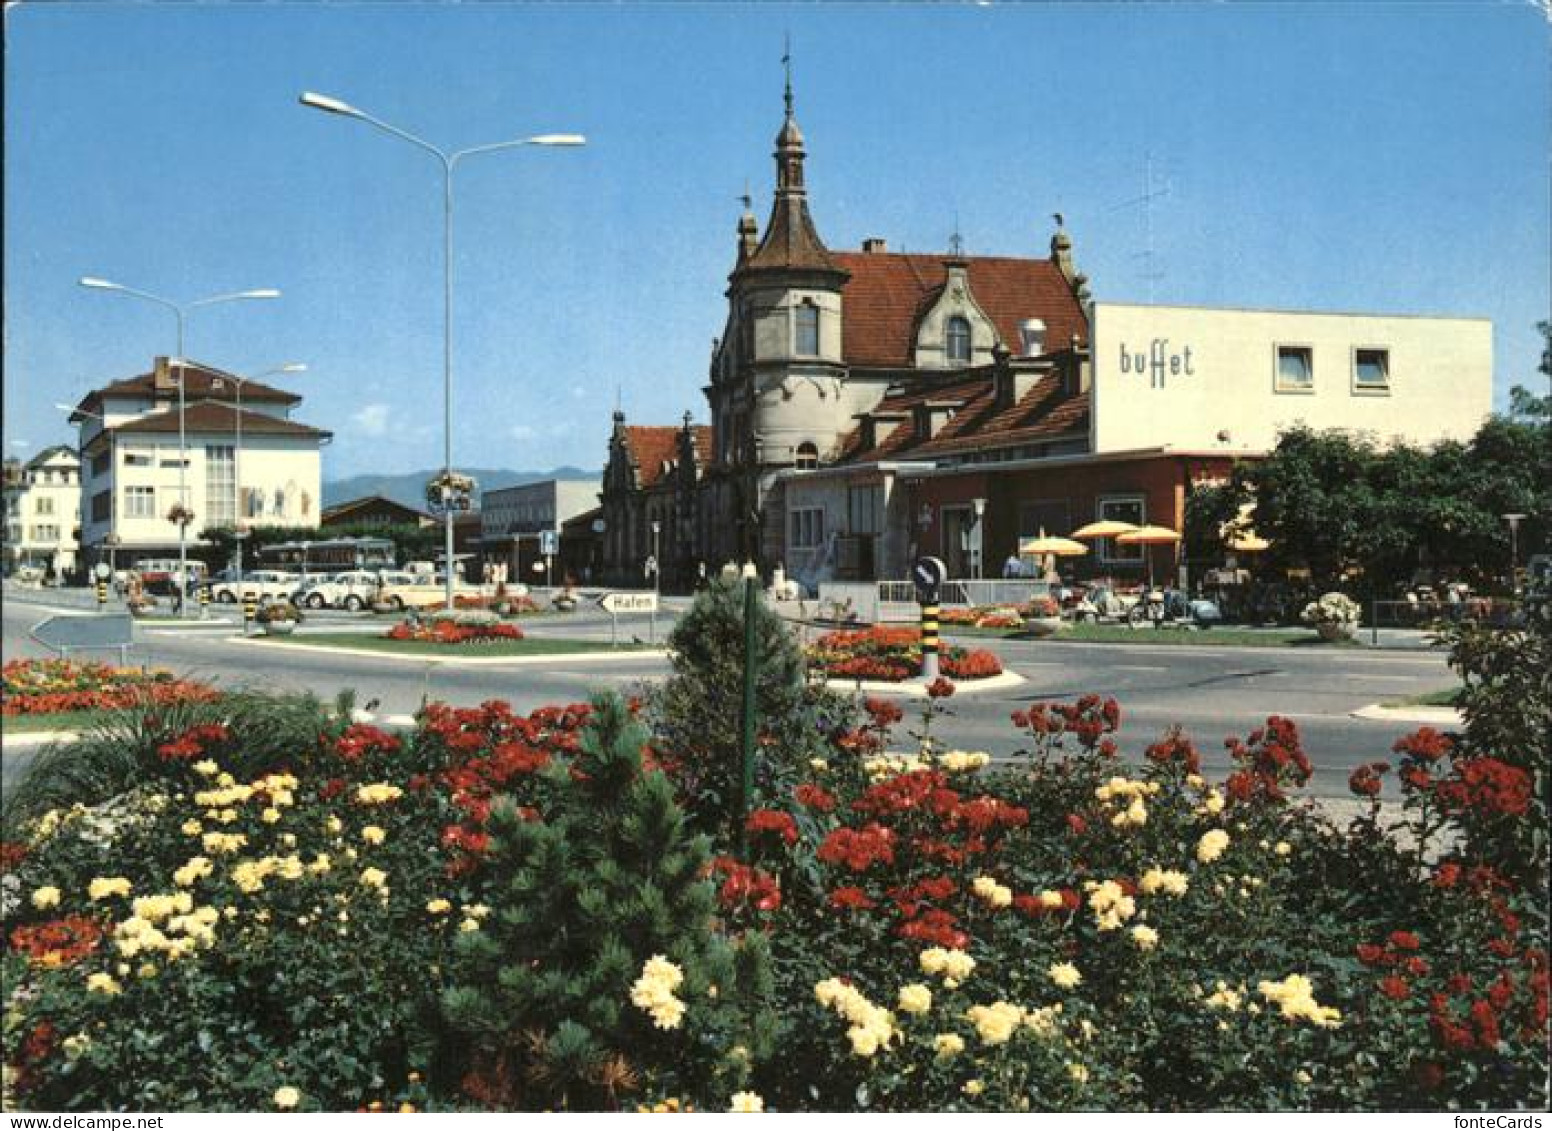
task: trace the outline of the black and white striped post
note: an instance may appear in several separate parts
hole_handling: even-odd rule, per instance
[[[912,567],[912,577],[920,610],[921,632],[921,679],[930,684],[940,676],[940,651],[939,638],[941,587],[946,575],[946,567],[940,559],[933,557],[920,557]]]

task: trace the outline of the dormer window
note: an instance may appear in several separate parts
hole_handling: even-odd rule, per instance
[[[971,359],[971,328],[967,319],[958,315],[948,318],[946,326],[946,356],[949,365],[968,365]]]
[[[819,355],[819,309],[811,302],[804,302],[795,309],[795,355],[800,356],[812,357]]]
[[[816,468],[818,464],[818,453],[817,446],[812,442],[805,441],[796,448],[795,455],[795,467],[800,470],[810,470]]]

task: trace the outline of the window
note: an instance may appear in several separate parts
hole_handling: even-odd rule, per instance
[[[849,532],[854,535],[877,535],[883,533],[884,503],[883,498],[884,492],[881,486],[853,487],[848,490],[848,518]]]
[[[801,469],[815,469],[818,464],[818,454],[816,444],[806,441],[796,447],[796,468]]]
[[[205,450],[206,472],[206,484],[205,513],[209,524],[213,526],[229,526],[234,524],[236,507],[234,465],[234,448],[230,445],[206,445]]]
[[[109,472],[111,465],[111,451],[105,451],[93,456],[91,462],[91,473],[94,478],[105,475]]]
[[[112,495],[111,491],[102,491],[93,496],[91,504],[91,518],[94,523],[100,523],[109,521],[111,517],[111,511]]]
[[[1313,392],[1313,375],[1312,348],[1305,346],[1278,346],[1276,350],[1276,373],[1275,388],[1277,392]]]
[[[140,519],[155,517],[155,489],[151,487],[131,487],[124,488],[124,517]]]
[[[36,542],[55,542],[59,540],[59,526],[51,524],[43,524],[32,526],[32,540]]]
[[[1099,520],[1115,520],[1139,526],[1145,524],[1145,502],[1141,495],[1101,497],[1098,501],[1097,516]],[[1143,559],[1144,547],[1135,545],[1120,545],[1113,538],[1099,540],[1099,560],[1105,563],[1136,563]]]
[[[968,364],[971,359],[971,328],[967,319],[958,315],[948,318],[945,334],[946,340],[946,355],[950,365]]]
[[[139,450],[125,450],[124,455],[124,463],[126,467],[152,467],[154,462],[154,456],[152,452]]]
[[[35,514],[42,516],[50,516],[54,514],[54,498],[47,496],[39,496],[35,502]]]
[[[188,460],[185,458],[181,460],[175,456],[168,458],[164,458],[160,460],[160,467],[164,469],[176,469],[188,466]]]
[[[1389,363],[1388,348],[1357,348],[1354,353],[1354,391],[1374,393],[1389,391]]]
[[[824,511],[822,507],[796,509],[790,512],[791,531],[790,544],[792,548],[812,548],[820,545],[824,538]]]
[[[800,356],[816,356],[820,353],[819,342],[819,309],[811,302],[804,302],[795,310],[795,353]]]

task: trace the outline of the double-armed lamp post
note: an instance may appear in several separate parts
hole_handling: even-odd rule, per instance
[[[279,290],[267,288],[218,295],[181,304],[161,296],[96,277],[83,277],[78,282],[84,287],[114,292],[154,303],[172,311],[177,322],[177,352],[174,360],[177,366],[179,441],[178,506],[179,510],[178,533],[179,572],[177,585],[179,594],[186,594],[188,587],[187,551],[187,515],[190,511],[187,485],[186,384],[185,324],[188,313],[195,308],[234,301],[276,299],[282,294]]]
[[[452,347],[454,171],[461,160],[479,154],[527,146],[554,147],[578,147],[586,144],[586,138],[578,134],[545,134],[471,147],[449,153],[417,136],[384,121],[342,100],[307,91],[299,97],[303,105],[322,111],[360,120],[431,154],[440,162],[443,173],[444,202],[443,297],[444,491],[450,492],[450,483],[453,472],[452,441]],[[445,526],[446,608],[454,609],[454,510],[452,498],[444,494]]]

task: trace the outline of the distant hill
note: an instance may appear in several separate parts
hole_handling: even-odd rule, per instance
[[[323,482],[323,507],[369,496],[380,495],[417,509],[425,510],[424,491],[426,482],[437,474],[440,469],[399,474],[370,474]],[[460,473],[470,475],[476,480],[482,492],[549,479],[600,481],[601,472],[588,471],[569,465],[546,471],[518,471],[503,469],[459,468]]]

